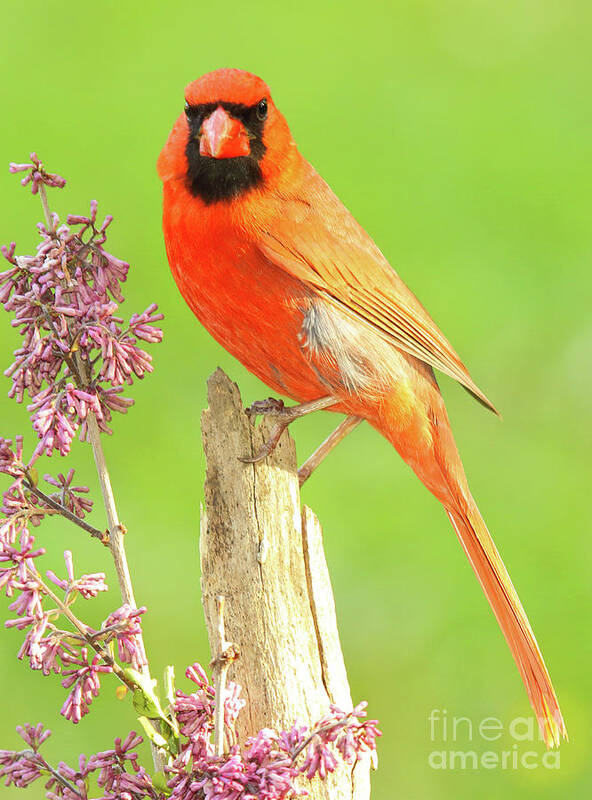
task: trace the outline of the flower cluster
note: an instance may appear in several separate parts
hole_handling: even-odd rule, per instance
[[[52,187],[63,188],[67,181],[62,177],[56,174],[49,173],[37,156],[35,152],[30,154],[31,163],[10,163],[9,170],[12,173],[26,172],[25,177],[21,179],[21,184],[25,186],[31,183],[31,190],[33,194],[37,194],[42,184]]]
[[[34,152],[28,164],[10,164],[10,172],[25,173],[21,182],[41,198],[46,221],[38,225],[40,240],[35,255],[16,255],[15,243],[1,250],[10,267],[0,274],[0,303],[15,316],[11,324],[22,334],[21,346],[14,352],[15,362],[4,372],[13,381],[8,395],[21,403],[29,394],[29,411],[38,442],[29,458],[24,457],[23,438],[18,435],[14,441],[0,437],[0,472],[10,477],[11,483],[2,495],[0,527],[0,589],[6,594],[13,617],[6,622],[6,627],[26,632],[17,657],[28,660],[31,669],[62,674],[62,684],[69,692],[61,712],[75,723],[83,717],[99,691],[101,676],[119,667],[107,648],[112,642],[121,662],[141,671],[146,663],[139,619],[144,610],[125,605],[115,611],[96,630],[73,615],[72,606],[78,597],[88,600],[107,590],[103,572],[75,576],[71,552],[64,553],[66,574],[62,579],[49,570],[44,577],[38,563],[45,549],[36,545],[32,530],[47,516],[61,514],[105,542],[105,534],[82,521],[92,508],[88,487],[76,483],[74,470],[43,476],[50,488],[41,490],[36,465],[41,454],[67,454],[77,430],[83,439],[89,437],[89,426],[93,424],[97,440],[99,431],[108,432],[113,411],[125,412],[133,401],[121,395],[124,385],[152,370],[151,357],[139,344],[160,342],[163,332],[155,325],[162,317],[153,303],[142,314],[133,314],[127,324],[116,313],[122,298],[121,286],[127,275],[129,265],[104,249],[112,216],[97,222],[97,202],[91,201],[89,215],[69,215],[65,224],[49,211],[45,188],[65,186],[63,177],[48,172]],[[59,627],[63,619],[68,630]]]
[[[59,472],[55,479],[50,475],[45,474],[44,478],[48,483],[58,488],[59,491],[49,496],[58,501],[70,512],[82,519],[92,510],[93,501],[86,497],[80,495],[88,495],[89,489],[85,486],[72,486],[75,470],[71,468],[66,476]]]
[[[114,662],[105,649],[110,642],[116,644],[120,661],[141,670],[146,663],[139,620],[146,608],[135,609],[126,604],[109,615],[97,631],[74,616],[71,608],[77,597],[90,599],[107,590],[104,573],[85,574],[75,578],[71,551],[64,552],[66,577],[62,579],[49,570],[44,580],[35,561],[46,552],[41,548],[35,548],[33,538],[27,529],[21,529],[17,544],[0,539],[0,586],[11,600],[9,608],[16,616],[6,621],[5,626],[27,632],[18,654],[19,659],[28,659],[30,667],[47,675],[54,673],[63,675],[62,686],[70,691],[61,710],[62,715],[76,723],[88,713],[91,702],[99,693],[101,674],[114,672]],[[57,624],[62,618],[75,623],[75,631],[61,630]],[[46,610],[43,603],[47,598],[51,599],[53,608]],[[63,598],[59,597],[56,591],[63,593]]]
[[[52,800],[56,798],[88,800],[88,778],[93,772],[102,791],[101,800],[139,800],[145,797],[154,800],[247,800],[287,800],[307,793],[304,784],[316,777],[323,779],[337,768],[340,760],[353,765],[362,754],[374,752],[379,731],[375,720],[367,720],[364,702],[348,712],[333,706],[328,714],[311,728],[295,724],[291,729],[278,733],[265,727],[241,747],[233,743],[223,756],[215,756],[212,740],[215,691],[200,664],[192,664],[185,675],[197,685],[197,690],[189,695],[178,690],[171,710],[179,730],[178,754],[165,768],[166,778],[152,781],[145,769],[138,764],[137,748],[143,739],[132,731],[124,741],[116,738],[114,748],[86,758],[81,756],[76,770],[63,763],[53,770],[38,753],[39,746],[50,734],[40,726],[17,729],[31,749],[24,751],[0,751],[0,776],[6,779],[7,785],[26,786],[45,775],[49,776],[46,797]],[[234,727],[239,711],[244,705],[238,684],[229,684],[224,701],[226,741],[234,740]]]
[[[115,640],[117,645],[119,660],[130,665],[137,670],[141,670],[147,664],[146,656],[142,645],[141,634],[140,616],[146,611],[146,606],[136,609],[125,603],[121,608],[110,614],[101,626],[100,637],[109,641]]]
[[[240,687],[232,682],[225,689],[224,708],[225,739],[230,745],[227,753],[222,758],[215,755],[211,742],[215,696],[214,689],[200,665],[194,664],[185,673],[199,688],[189,695],[177,690],[173,710],[183,738],[177,758],[165,771],[169,774],[168,787],[172,800],[249,800],[254,797],[269,800],[285,800],[303,792],[297,788],[297,778],[304,777],[310,782],[316,775],[323,779],[338,766],[339,758],[352,765],[362,753],[375,751],[376,737],[380,735],[375,720],[362,720],[366,715],[364,702],[348,713],[332,705],[330,713],[309,729],[296,723],[291,729],[278,733],[266,727],[246,741],[243,747],[236,743],[235,722],[246,701],[240,699]]]
[[[99,691],[101,674],[113,671],[113,661],[104,649],[111,641],[116,644],[120,660],[139,669],[146,663],[141,637],[139,618],[146,608],[135,609],[125,605],[110,614],[97,631],[73,615],[72,606],[78,596],[87,600],[107,590],[104,574],[100,572],[75,576],[71,551],[64,552],[66,576],[62,578],[48,570],[44,578],[38,566],[38,559],[45,554],[45,548],[37,547],[30,526],[36,526],[47,515],[60,513],[47,504],[53,502],[81,518],[92,506],[85,496],[88,487],[73,485],[74,470],[55,478],[45,476],[47,481],[59,491],[46,495],[34,486],[34,468],[23,463],[22,439],[18,437],[15,447],[10,440],[0,439],[0,470],[12,478],[13,482],[3,496],[2,510],[6,516],[0,523],[0,588],[10,600],[9,609],[15,616],[6,621],[5,627],[25,632],[25,637],[18,652],[19,659],[28,659],[30,667],[45,674],[56,673],[64,675],[62,685],[70,691],[62,708],[62,714],[75,723],[88,713],[90,704]],[[62,630],[58,625],[61,618],[78,623],[74,630]],[[52,609],[46,610],[44,601],[51,599]]]
[[[97,220],[97,202],[92,200],[89,215],[69,215],[63,224],[55,213],[38,225],[41,240],[34,255],[16,256],[14,243],[1,249],[11,267],[0,274],[0,301],[6,310],[14,314],[13,324],[22,336],[22,344],[14,353],[14,362],[4,373],[13,380],[9,395],[21,403],[29,393],[33,427],[39,439],[32,461],[42,453],[67,455],[77,430],[83,439],[88,437],[88,417],[93,415],[101,431],[111,433],[109,425],[114,411],[126,413],[133,400],[121,395],[124,386],[152,371],[151,357],[139,342],[161,342],[162,332],[156,325],[163,317],[152,303],[142,314],[133,314],[127,324],[117,315],[118,303],[123,300],[121,285],[126,279],[129,265],[106,250],[107,230],[113,218],[108,214],[100,224]],[[31,182],[33,192],[44,196],[45,185],[63,187],[64,179],[46,172],[35,154],[31,154],[31,164],[11,164],[11,172],[27,171],[23,184]]]
[[[81,755],[76,770],[63,762],[53,769],[39,752],[40,745],[51,735],[51,731],[45,729],[39,724],[35,727],[28,725],[16,729],[28,746],[27,750],[15,751],[0,750],[0,777],[4,778],[7,786],[13,785],[19,788],[25,788],[40,778],[45,778],[45,797],[49,800],[89,800],[88,790],[89,778],[93,774],[102,793],[101,800],[136,800],[140,798],[159,800],[163,797],[153,786],[151,779],[144,767],[138,765],[138,755],[135,750],[144,740],[133,731],[123,740],[116,738],[113,749],[97,753],[89,758]]]
[[[25,751],[14,751],[0,750],[0,776],[4,777],[7,786],[13,784],[20,788],[25,788],[42,776],[43,769],[48,768],[43,758],[38,754],[39,746],[51,735],[51,731],[45,729],[40,722],[37,726],[26,725],[17,727],[17,731],[28,747]]]

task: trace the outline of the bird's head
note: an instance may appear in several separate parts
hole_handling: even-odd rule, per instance
[[[294,145],[285,119],[275,106],[266,83],[253,74],[238,69],[220,69],[203,76],[186,87],[184,111],[177,120],[159,157],[158,170],[162,179],[183,178],[192,194],[207,204],[230,201],[273,178]]]

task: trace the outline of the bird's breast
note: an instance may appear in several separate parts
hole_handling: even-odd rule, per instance
[[[238,231],[230,229],[204,231],[200,225],[191,226],[186,214],[168,218],[165,205],[165,238],[172,274],[184,298],[201,323],[221,345],[275,391],[301,401],[319,397],[327,393],[300,347],[299,334],[311,299],[300,282],[269,264],[253,243]]]

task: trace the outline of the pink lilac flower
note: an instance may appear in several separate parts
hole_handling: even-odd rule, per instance
[[[20,788],[25,788],[40,777],[42,768],[45,762],[37,754],[38,749],[51,734],[50,730],[44,729],[43,724],[39,723],[35,726],[28,724],[16,727],[17,731],[30,750],[18,752],[5,750],[0,750],[0,777],[5,778],[6,786],[14,785]]]
[[[134,772],[138,772],[140,768],[137,753],[131,751],[139,745],[143,740],[135,731],[131,731],[123,742],[120,737],[115,739],[114,745],[113,749],[100,752],[92,756],[89,761],[89,768],[93,770],[101,770],[99,777],[100,785],[110,789],[109,785],[112,780],[113,768],[116,763],[120,771],[130,766]]]
[[[370,752],[376,749],[376,740],[381,734],[377,726],[379,721],[373,719],[360,722],[367,714],[366,710],[367,702],[361,702],[348,715],[335,706],[331,706],[331,710],[337,719],[342,715],[341,719],[345,724],[342,730],[336,738],[336,745],[345,761],[350,763],[363,752]]]
[[[41,775],[42,766],[36,754],[30,751],[28,754],[4,750],[0,750],[0,778],[4,778],[6,786],[14,785],[19,788],[25,788],[38,779]]]
[[[51,775],[49,779],[45,784],[45,796],[46,800],[89,800],[88,790],[86,782],[83,778],[79,778],[72,780],[68,778],[69,772],[75,772],[67,767],[62,761],[58,767],[59,774],[63,776],[73,786],[73,790],[66,786],[56,777]],[[111,798],[101,798],[101,800],[111,800]],[[136,800],[131,798],[129,800]]]
[[[47,636],[39,638],[36,634],[34,625],[26,638],[18,654],[19,658],[28,656],[31,669],[42,671],[46,676],[52,672],[56,674],[61,673],[63,663],[70,663],[76,655],[76,650],[67,643],[64,633],[52,630]]]
[[[45,548],[38,548],[34,549],[35,541],[34,537],[25,529],[20,532],[19,539],[20,547],[16,547],[12,544],[5,542],[1,543],[0,556],[0,562],[12,562],[16,567],[19,580],[24,583],[28,580],[28,569],[35,570],[33,560],[45,553]]]
[[[28,746],[36,752],[43,743],[51,736],[51,730],[45,729],[41,722],[34,726],[27,723],[23,726],[17,726],[16,730]]]
[[[10,246],[2,245],[0,251],[3,257],[10,263],[14,266],[17,264],[15,256],[16,244],[15,242],[11,242]],[[0,283],[4,282],[3,281],[3,276],[0,272]]]
[[[85,756],[80,756],[78,771],[61,762],[56,769],[52,769],[39,752],[39,748],[52,732],[45,729],[40,723],[36,726],[26,725],[22,727],[18,725],[17,730],[30,749],[18,751],[0,750],[0,777],[5,778],[6,785],[14,785],[23,789],[39,778],[48,776],[49,778],[45,785],[46,792],[45,797],[51,800],[87,800],[86,778],[90,773]]]
[[[334,744],[337,750],[346,762],[352,763],[363,753],[375,750],[376,738],[381,735],[376,720],[361,721],[366,715],[366,703],[361,703],[348,713],[333,705],[329,714],[318,722],[306,749],[301,771],[310,779],[316,775],[324,779],[328,773],[335,770],[337,763],[334,753],[330,746]]]
[[[38,498],[34,495],[26,491],[22,478],[18,478],[1,496],[2,502],[0,510],[5,516],[0,522],[0,548],[4,545],[13,545],[22,533],[28,533],[28,526],[37,527],[46,515],[54,513],[51,509],[40,505]]]
[[[146,612],[146,607],[135,609],[127,604],[125,604],[114,612],[103,622],[101,629],[113,632],[118,648],[118,654],[121,661],[131,664],[139,672],[147,663],[145,654],[140,637],[141,631],[140,616]]]
[[[155,326],[155,323],[164,319],[163,313],[156,313],[157,309],[157,304],[153,303],[141,314],[133,314],[130,319],[129,327],[135,336],[150,343],[157,343],[162,341],[162,330]]]
[[[67,688],[73,687],[62,707],[60,713],[75,724],[79,722],[89,711],[89,707],[94,697],[98,696],[100,688],[99,674],[113,672],[112,667],[101,663],[100,656],[96,655],[89,664],[87,648],[83,646],[80,656],[67,659],[72,668],[62,672],[66,676],[62,681],[62,687]]]
[[[16,573],[16,568],[12,566],[7,568],[0,568],[0,590],[4,590],[8,598],[12,597],[16,591],[20,590],[21,584]]]
[[[100,771],[97,782],[100,787],[105,789],[102,800],[164,800],[163,796],[156,792],[145,769],[137,764],[137,753],[128,751],[142,743],[142,739],[132,732],[123,743],[117,738],[115,749],[87,758],[82,754],[75,769],[62,761],[53,769],[39,752],[39,748],[51,733],[40,724],[36,726],[27,725],[16,728],[30,749],[18,751],[0,750],[0,777],[5,779],[6,784],[24,788],[40,778],[45,778],[45,797],[49,800],[88,800],[89,776]]]
[[[77,486],[72,484],[75,473],[75,469],[70,469],[65,477],[61,472],[55,478],[48,474],[44,475],[44,480],[60,490],[54,493],[50,496],[58,501],[67,509],[81,518],[91,511],[94,503],[91,499],[81,496],[89,493],[89,487],[81,485]]]
[[[25,172],[29,173],[20,182],[24,186],[31,182],[32,184],[31,188],[33,195],[38,192],[40,184],[44,184],[52,187],[63,188],[66,183],[65,179],[59,175],[50,173],[46,171],[44,166],[34,151],[30,155],[31,163],[18,163],[10,162],[9,169],[11,173]]]
[[[124,798],[128,797],[132,800],[139,797],[144,798],[155,798],[159,796],[153,788],[151,778],[143,767],[138,764],[138,754],[134,751],[144,740],[132,730],[123,741],[119,738],[115,739],[115,749],[104,751],[90,757],[87,765],[87,769],[94,772],[99,771],[96,784],[107,792],[103,797]]]
[[[101,592],[107,591],[108,587],[105,583],[105,573],[84,574],[78,579],[74,578],[73,561],[71,551],[64,551],[64,558],[66,566],[67,580],[60,579],[53,572],[48,570],[46,573],[51,582],[63,590],[66,594],[66,600],[73,592],[78,592],[83,598],[87,599],[95,597]]]
[[[322,779],[326,778],[327,774],[334,771],[338,762],[333,752],[329,749],[325,740],[318,735],[313,737],[306,751],[304,762],[303,771],[307,778],[310,780],[317,775]]]
[[[0,437],[0,472],[11,476],[14,478],[22,478],[24,474],[24,466],[22,462],[23,450],[23,436],[16,436],[16,446],[13,450],[13,445],[12,440]]]
[[[197,685],[198,691],[188,695],[178,689],[175,694],[174,713],[181,732],[188,740],[188,746],[194,758],[199,759],[213,754],[213,749],[210,739],[213,728],[213,717],[215,705],[215,691],[201,665],[196,662],[187,668],[185,675]]]
[[[38,616],[36,619],[31,616],[26,619],[35,619],[30,628],[17,656],[21,660],[27,656],[30,660],[32,668],[41,668],[39,644],[42,640],[47,629],[50,617],[39,609]]]
[[[67,786],[60,782],[55,773],[51,774],[45,786],[46,792],[45,797],[49,800],[87,800],[88,796],[88,776],[92,774],[92,770],[88,766],[88,760],[85,755],[80,755],[77,769],[72,768],[63,761],[59,763],[55,772],[64,779],[73,787],[75,791],[73,791]]]
[[[278,739],[278,745],[280,749],[291,756],[297,752],[300,752],[307,738],[308,728],[305,726],[299,726],[296,722],[290,730],[280,732]]]
[[[209,696],[214,696],[215,691],[213,686],[210,682],[206,673],[202,666],[198,662],[194,662],[192,665],[188,666],[185,672],[186,677],[193,682]]]
[[[51,456],[56,449],[62,456],[68,455],[79,423],[73,416],[63,412],[63,395],[59,395],[53,392],[42,392],[43,401],[38,400],[41,395],[37,395],[37,401],[26,408],[32,413],[31,417],[33,428],[37,433],[40,440],[34,454],[38,456],[44,454]]]

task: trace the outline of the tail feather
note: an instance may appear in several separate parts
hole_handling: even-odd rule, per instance
[[[551,680],[528,619],[506,569],[486,526],[474,502],[468,512],[448,509],[447,513],[455,529],[459,539],[496,617],[512,653],[526,688],[530,702],[534,710],[544,739],[548,747],[558,746],[561,736],[567,738],[567,732]]]

